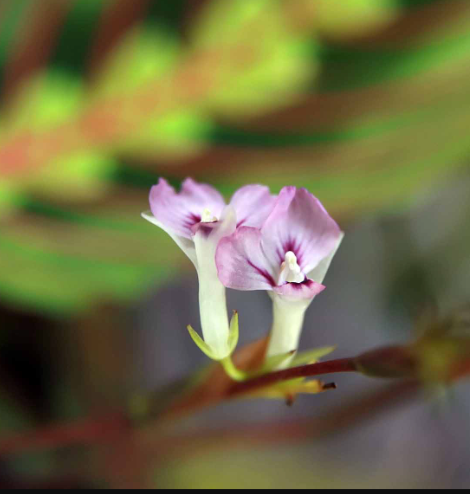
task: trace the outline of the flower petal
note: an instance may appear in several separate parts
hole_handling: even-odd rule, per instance
[[[308,278],[319,283],[323,283],[324,279],[332,261],[338,250],[344,238],[344,233],[341,233],[336,245],[329,255],[325,258],[311,271],[307,275]]]
[[[151,189],[150,198],[150,205],[153,215],[159,223],[167,232],[171,231],[176,235],[190,239],[192,236],[191,228],[197,223],[201,221],[201,216],[205,208],[209,209],[214,216],[219,218],[225,204],[223,197],[215,189],[208,185],[204,184],[200,184],[191,179],[186,179],[183,183],[181,192],[176,193],[173,187],[170,186],[166,180],[160,179],[158,184]]]
[[[206,203],[208,208],[211,209],[217,210],[217,215],[218,217],[226,205],[223,196],[213,187],[207,184],[198,183],[190,177],[184,180],[182,187],[182,193],[193,200],[197,201],[201,204]]]
[[[303,272],[308,273],[313,270],[317,265],[335,249],[342,234],[341,230],[336,223],[328,214],[318,199],[305,189],[297,189],[293,187],[284,187],[278,197],[274,209],[262,228],[262,247],[272,264],[281,265],[287,252],[292,251],[297,257],[298,262]]]
[[[268,187],[259,185],[247,185],[236,191],[231,200],[230,203],[235,209],[237,215],[238,227],[245,226],[260,228],[273,210],[276,199],[276,196],[272,195]]]
[[[173,231],[167,229],[154,217],[150,211],[142,213],[142,217],[151,223],[157,226],[166,232],[175,242],[187,256],[192,262],[197,270],[197,260],[194,242],[187,238],[179,236],[173,233]]]
[[[227,287],[235,289],[248,291],[255,290],[272,290],[276,283],[275,276],[261,248],[261,233],[259,229],[248,227],[239,227],[236,232],[229,237],[223,238],[219,243],[216,253],[216,264],[220,281]]]
[[[275,293],[282,297],[285,300],[290,301],[311,300],[324,290],[326,287],[323,285],[312,280],[309,279],[302,283],[287,283],[283,285],[274,288]]]

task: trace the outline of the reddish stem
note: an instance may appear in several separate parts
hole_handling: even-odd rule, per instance
[[[341,359],[325,362],[317,363],[283,370],[264,375],[236,384],[230,388],[228,395],[232,396],[249,393],[259,389],[267,387],[280,382],[301,378],[312,377],[328,374],[351,372],[357,372],[357,368],[354,359],[348,358],[346,359]]]

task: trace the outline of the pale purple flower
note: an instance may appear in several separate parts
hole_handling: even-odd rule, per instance
[[[272,210],[275,199],[270,193],[268,188],[260,185],[249,185],[241,188],[233,196],[228,207],[219,192],[210,186],[198,183],[191,179],[187,179],[183,182],[181,190],[178,194],[164,179],[160,179],[158,184],[151,189],[150,196],[151,213],[144,213],[143,217],[161,228],[169,234],[194,264],[198,273],[201,325],[205,342],[211,350],[211,355],[221,361],[230,354],[229,341],[229,326],[226,307],[225,288],[218,279],[215,261],[215,254],[218,243],[224,237],[232,234],[239,227],[246,226],[260,228]]]
[[[322,283],[333,257],[342,241],[343,233],[318,200],[305,189],[297,189],[293,187],[285,187],[278,196],[274,208],[261,228],[243,227],[237,229],[232,235],[221,240],[216,253],[216,262],[220,280],[227,287],[239,290],[266,290],[271,294],[274,304],[274,322],[268,355],[276,355],[289,352],[297,349],[305,312],[313,299],[317,295],[325,288]]]

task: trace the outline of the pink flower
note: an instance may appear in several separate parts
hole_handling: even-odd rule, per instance
[[[216,263],[220,280],[227,287],[239,290],[268,290],[274,300],[274,322],[269,355],[275,355],[289,352],[297,349],[305,311],[315,296],[325,289],[322,283],[333,257],[342,241],[343,233],[318,200],[305,189],[297,189],[293,187],[284,187],[277,199],[274,208],[261,228],[243,227],[237,229],[232,235],[221,240],[216,251]]]
[[[165,179],[160,179],[158,184],[151,189],[150,196],[150,204],[152,215],[144,213],[144,218],[160,227],[170,235],[194,263],[197,266],[194,242],[195,235],[201,228],[208,236],[214,228],[220,227],[220,222],[226,206],[225,200],[217,190],[207,184],[200,184],[189,178],[183,182],[181,192],[177,193],[168,183]],[[268,188],[260,185],[248,185],[238,190],[233,196],[230,203],[234,210],[237,218],[236,226],[244,226],[261,227],[263,223],[273,208],[275,197],[271,195]]]
[[[179,194],[164,179],[160,179],[158,185],[154,186],[150,193],[150,201],[151,213],[144,213],[143,217],[156,225],[169,234],[195,265],[199,280],[199,294],[201,325],[205,342],[210,349],[211,357],[221,361],[230,354],[229,333],[229,326],[226,307],[225,288],[218,279],[215,261],[215,254],[218,243],[224,237],[232,234],[238,226],[261,227],[273,208],[275,199],[270,193],[268,188],[258,185],[249,185],[241,188],[233,196],[228,207],[219,192],[210,186],[198,183],[191,179],[186,179]]]

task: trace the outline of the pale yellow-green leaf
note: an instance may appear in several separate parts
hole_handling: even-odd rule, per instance
[[[114,96],[128,94],[171,73],[175,67],[180,54],[180,49],[176,40],[163,29],[156,26],[136,29],[125,36],[111,55],[101,71],[96,83],[93,96]]]
[[[10,182],[5,179],[0,179],[0,217],[8,214],[12,212],[16,206],[16,201],[18,198],[18,187],[14,183]]]
[[[57,70],[51,70],[32,77],[17,93],[12,104],[11,117],[5,125],[10,133],[26,130],[40,132],[59,126],[80,113],[84,100],[84,88],[80,79]]]
[[[153,117],[134,133],[128,136],[125,142],[118,146],[122,151],[132,153],[136,156],[153,158],[157,153],[162,159],[171,160],[177,160],[201,152],[209,145],[206,137],[213,127],[211,120],[204,114],[194,110],[180,109],[163,115]]]
[[[41,167],[36,173],[30,173],[23,179],[22,183],[39,192],[58,199],[73,199],[86,200],[98,197],[110,186],[109,177],[115,169],[117,165],[115,160],[107,155],[96,152],[78,152],[78,153],[59,159],[45,167]]]
[[[230,59],[222,69],[221,84],[216,88],[211,96],[210,103],[214,110],[225,115],[234,116],[241,116],[250,115],[291,104],[300,97],[303,89],[315,77],[318,67],[314,62],[305,55],[303,46],[294,42],[286,41],[264,49],[256,44],[252,49],[252,56],[247,58],[243,63],[236,63],[236,59]]]
[[[209,49],[237,43],[247,35],[247,30],[255,25],[259,26],[263,24],[269,28],[275,23],[279,23],[279,5],[276,1],[268,0],[226,0],[222,1],[209,2],[201,14],[200,18],[196,20],[193,30],[191,38],[193,45],[197,48]]]
[[[373,32],[382,28],[396,19],[399,12],[397,0],[341,0],[340,4],[330,0],[317,0],[316,18],[317,26],[320,31],[331,37],[340,38],[344,38],[363,34]]]

